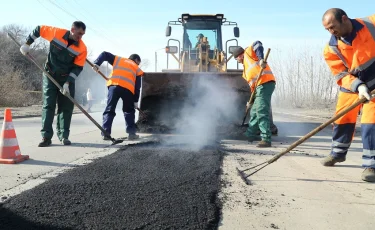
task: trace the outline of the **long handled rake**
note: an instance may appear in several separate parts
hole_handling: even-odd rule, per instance
[[[77,102],[74,98],[69,95],[71,94],[66,94],[65,96],[69,98],[74,104],[76,106],[80,109],[82,113],[86,115],[103,133],[105,136],[109,137],[112,142],[112,145],[118,144],[123,142],[125,140],[116,139],[112,138],[110,134],[109,134],[92,118]],[[32,55],[28,54],[27,53],[28,58],[41,70],[42,70],[45,75],[57,86],[62,93],[62,89],[63,90],[59,83],[47,72],[40,66]],[[12,34],[8,33],[8,35],[20,48],[21,46],[17,40],[16,40]]]
[[[281,157],[292,150],[293,149],[298,146],[317,133],[322,130],[333,122],[349,112],[350,111],[366,101],[368,99],[364,98],[363,98],[358,100],[353,104],[342,111],[340,112],[336,115],[310,132],[289,146],[287,149],[276,155],[269,160],[262,163],[246,169],[241,170],[237,168],[236,168],[240,177],[244,180],[245,183],[249,185],[251,184],[248,178],[267,166],[276,161]],[[244,172],[252,169],[255,169],[255,171],[250,173],[247,176]],[[374,95],[375,94],[375,90],[371,91],[370,95]]]

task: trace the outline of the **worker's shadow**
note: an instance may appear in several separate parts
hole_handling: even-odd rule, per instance
[[[298,181],[302,181],[319,182],[327,182],[344,183],[351,183],[360,184],[373,183],[371,182],[359,181],[355,181],[339,180],[328,180],[312,179],[306,179],[299,178],[295,179]]]
[[[334,168],[335,167],[340,168],[364,168],[360,165],[351,165],[339,164],[335,164]]]
[[[264,179],[260,180],[254,179],[248,180],[254,185],[258,183],[256,182],[263,182],[268,181],[266,182],[277,181],[295,181],[312,182],[325,182],[342,183],[360,184],[372,183],[375,184],[375,183],[371,182],[359,181],[339,180],[333,180],[319,179],[315,179],[297,178],[293,178],[289,179],[283,179],[279,180],[275,179],[276,180],[268,179]]]
[[[224,151],[227,155],[234,154],[242,154],[258,156],[269,156],[271,157],[276,155],[286,148],[284,148],[280,151],[280,146],[276,148],[272,148],[263,149],[265,148],[259,149],[260,148],[254,149],[238,149],[225,147],[220,150]],[[304,157],[317,158],[324,158],[325,156],[326,155],[312,153],[297,149],[295,149],[285,154],[285,157],[292,156]]]

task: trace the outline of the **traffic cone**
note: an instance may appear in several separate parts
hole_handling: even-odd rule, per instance
[[[11,110],[7,108],[5,111],[4,120],[0,137],[0,163],[5,164],[13,164],[21,162],[30,158],[28,155],[21,155],[21,154],[17,139],[16,134],[12,120],[12,117]]]

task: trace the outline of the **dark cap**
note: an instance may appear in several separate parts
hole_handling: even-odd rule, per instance
[[[233,52],[234,59],[235,58],[236,58],[240,55],[244,53],[245,50],[241,47],[240,46],[236,48]]]
[[[133,62],[139,61],[137,62],[141,62],[141,59],[139,55],[137,54],[133,54],[129,56],[129,59],[135,61]]]

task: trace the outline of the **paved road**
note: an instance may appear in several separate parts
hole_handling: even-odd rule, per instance
[[[73,115],[70,138],[73,143],[71,146],[62,146],[55,134],[52,140],[52,145],[47,148],[38,148],[37,146],[41,139],[40,133],[41,125],[41,118],[31,118],[13,119],[14,124],[21,152],[21,154],[30,156],[30,159],[20,164],[12,165],[0,164],[0,193],[5,197],[19,192],[17,186],[28,188],[34,186],[48,174],[56,170],[87,163],[91,159],[107,155],[114,152],[128,143],[133,143],[128,141],[124,144],[110,146],[111,142],[101,140],[100,131],[89,119],[82,114]],[[121,113],[122,112],[118,112],[114,121],[112,137],[117,138],[126,137],[125,128],[125,122]],[[98,111],[98,113],[91,113],[91,116],[101,125],[101,115]]]
[[[329,152],[330,138],[331,127],[327,128],[290,153],[252,177],[253,186],[245,185],[237,175],[235,167],[243,168],[269,159],[270,155],[279,152],[320,124],[321,120],[310,118],[294,117],[290,115],[275,114],[275,121],[280,131],[279,136],[274,138],[273,148],[261,150],[246,142],[229,140],[222,141],[223,146],[228,154],[224,157],[221,180],[222,190],[218,199],[223,202],[222,215],[219,225],[220,229],[270,229],[300,229],[307,225],[309,229],[371,229],[375,222],[372,215],[375,211],[374,195],[375,185],[360,181],[361,145],[357,134],[350,151],[347,162],[333,168],[325,168],[319,165],[319,160]],[[40,140],[40,122],[39,118],[19,119],[14,120],[22,154],[29,154],[31,159],[23,163],[15,165],[0,165],[0,197],[6,198],[19,193],[55,176],[70,167],[89,163],[93,159],[113,154],[117,150],[125,145],[111,146],[100,139],[100,131],[86,118],[82,115],[74,115],[71,139],[75,144],[71,146],[61,146],[54,139],[54,146],[47,148],[36,148],[37,144]],[[125,137],[123,116],[117,116],[115,122],[114,137]],[[143,166],[147,171],[156,166],[149,162]],[[155,199],[155,203],[164,205],[171,201],[167,199],[160,203],[160,199]],[[100,122],[101,113],[92,115]],[[201,196],[213,189],[201,190]],[[28,198],[22,197],[18,200],[26,203]],[[154,138],[146,136],[144,140],[148,141]],[[192,186],[197,180],[192,180],[188,184]],[[219,208],[213,205],[209,212]],[[186,193],[191,195],[192,191],[187,188]],[[156,221],[147,226],[151,229],[153,223],[161,223]],[[183,169],[188,171],[192,168],[187,167]],[[21,210],[23,206],[17,206]],[[193,212],[189,211],[193,215],[197,215]],[[167,215],[161,211],[161,215]]]

